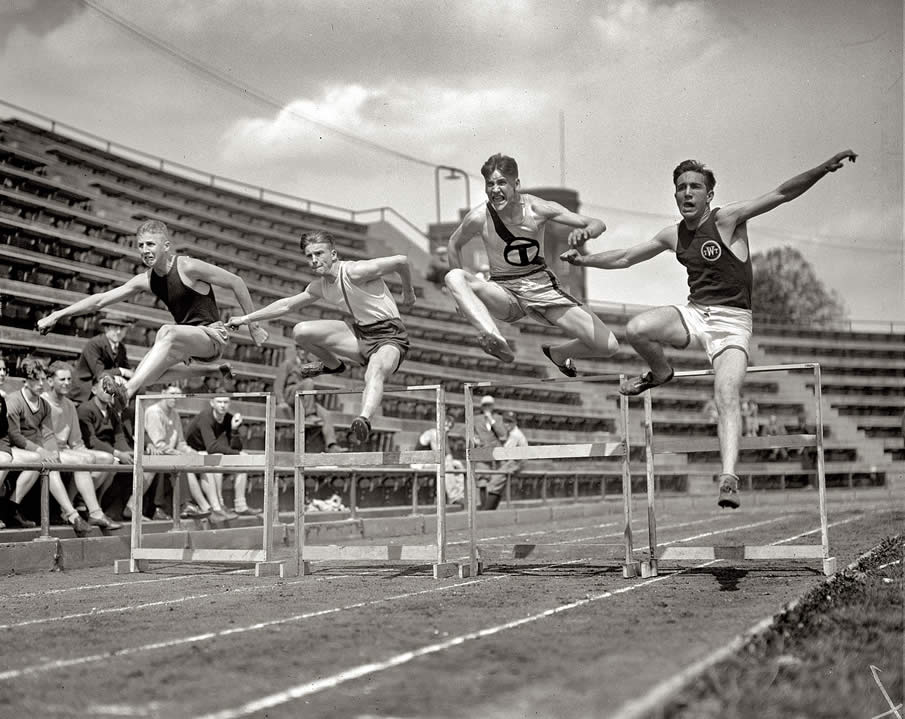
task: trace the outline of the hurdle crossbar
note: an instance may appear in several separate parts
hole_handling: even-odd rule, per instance
[[[635,560],[631,532],[632,513],[631,502],[631,475],[629,461],[628,406],[627,398],[620,396],[621,441],[597,442],[512,448],[498,447],[476,447],[474,390],[494,386],[504,386],[500,382],[482,381],[464,383],[466,438],[466,497],[468,517],[468,574],[475,575],[483,572],[483,559],[477,543],[477,519],[476,502],[477,494],[475,462],[490,462],[498,460],[521,459],[528,460],[597,457],[621,457],[624,515],[623,545],[625,552],[622,574],[626,577],[634,577],[640,573],[640,562]],[[554,381],[558,383],[624,379],[624,374],[607,373],[574,378],[555,378],[542,380],[547,383]],[[534,385],[539,381],[515,383],[505,383],[506,387]],[[517,545],[512,550],[513,558],[521,558]],[[611,544],[595,546],[620,546]]]
[[[816,447],[817,454],[818,505],[821,529],[821,545],[751,545],[737,546],[659,547],[657,539],[655,508],[655,456],[664,454],[720,451],[720,440],[713,438],[671,440],[658,440],[654,438],[651,394],[649,390],[643,394],[647,490],[649,560],[642,562],[641,573],[644,577],[657,576],[658,562],[665,560],[763,560],[786,559],[822,559],[824,574],[829,575],[835,574],[835,558],[830,556],[826,496],[821,377],[821,368],[817,362],[785,365],[750,366],[747,371],[753,373],[810,370],[815,374],[814,390],[816,434],[799,434],[764,437],[747,437],[739,439],[739,449],[766,449],[786,447]],[[676,378],[714,375],[714,369],[674,373]]]
[[[117,560],[114,564],[114,573],[145,571],[150,560],[188,562],[255,563],[256,576],[272,573],[274,508],[275,432],[275,403],[272,393],[231,393],[232,398],[265,398],[265,450],[263,454],[235,455],[212,454],[170,455],[144,455],[144,421],[143,402],[189,395],[153,394],[135,396],[135,427],[136,449],[133,470],[133,517],[131,526],[130,555],[129,560]],[[207,472],[238,472],[259,471],[264,473],[264,502],[262,544],[261,549],[175,548],[144,547],[142,525],[143,517],[143,477],[145,471],[184,471]],[[223,394],[195,395],[195,397],[223,397]]]
[[[320,390],[297,390],[295,397],[295,445],[294,468],[295,477],[293,562],[288,571],[296,575],[310,574],[310,561],[392,561],[433,562],[433,574],[435,578],[450,577],[460,570],[457,564],[447,561],[445,476],[447,440],[445,424],[446,408],[446,394],[442,384],[405,387],[396,391],[432,391],[435,395],[435,408],[438,449],[385,452],[353,452],[341,454],[309,453],[305,451],[306,431],[302,401],[304,395],[321,394]],[[431,464],[436,466],[436,494],[437,536],[434,544],[365,546],[359,545],[307,545],[305,539],[305,469],[330,466],[345,467],[389,466],[410,464]],[[349,390],[327,390],[334,394],[353,393]],[[285,567],[280,568],[281,575],[287,571]],[[413,490],[416,497],[417,487]]]

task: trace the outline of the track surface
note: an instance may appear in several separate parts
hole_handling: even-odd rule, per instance
[[[314,564],[314,575],[296,579],[256,578],[248,571],[205,565],[154,565],[150,573],[116,576],[109,568],[3,578],[0,588],[0,717],[501,717],[617,717],[623,705],[724,644],[824,579],[818,562],[700,562],[664,565],[657,578],[624,580],[617,560],[617,546],[601,554],[600,544],[621,541],[619,518],[609,515],[534,526],[498,527],[482,531],[488,545],[544,543],[525,560],[499,559],[477,578],[435,581],[425,566]],[[808,505],[796,502],[782,506],[752,506],[733,512],[702,508],[658,512],[659,541],[694,545],[820,543],[817,515]],[[840,569],[885,537],[900,532],[905,516],[886,501],[830,504],[830,541]],[[464,533],[450,533],[451,557],[464,556]],[[646,528],[636,522],[636,544],[643,547]],[[565,560],[587,544],[585,561]]]

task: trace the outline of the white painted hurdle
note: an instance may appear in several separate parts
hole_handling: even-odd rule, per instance
[[[407,450],[388,452],[310,453],[305,452],[305,424],[301,398],[306,395],[360,393],[362,389],[304,390],[297,392],[295,399],[295,454],[294,531],[293,556],[291,565],[280,571],[300,575],[310,574],[310,560],[350,561],[406,561],[414,563],[433,562],[433,574],[436,579],[456,575],[459,566],[447,560],[445,475],[446,433],[444,420],[446,413],[446,394],[442,385],[432,385],[416,385],[397,388],[386,387],[387,393],[398,392],[433,391],[435,395],[436,421],[439,450]],[[305,542],[305,469],[319,467],[363,467],[408,465],[413,463],[436,464],[436,541],[432,544],[402,545],[310,545]]]
[[[275,443],[275,401],[271,393],[255,393],[213,394],[147,394],[135,396],[135,425],[136,449],[133,473],[133,510],[129,559],[114,561],[114,573],[145,571],[152,560],[179,562],[254,563],[256,576],[269,575],[281,571],[280,564],[273,561],[273,554]],[[195,548],[191,547],[171,548],[144,546],[142,529],[143,513],[143,476],[145,471],[194,471],[202,472],[235,472],[262,471],[264,475],[263,541],[261,549]],[[171,398],[212,398],[224,396],[251,399],[265,399],[265,450],[263,454],[233,455],[214,454],[208,455],[147,455],[140,451],[144,443],[144,421],[143,402]]]
[[[815,424],[815,434],[782,435],[765,437],[741,437],[738,449],[765,449],[799,447],[815,447],[817,452],[818,501],[821,530],[821,545],[753,545],[737,546],[659,547],[657,540],[655,505],[655,456],[665,454],[684,454],[719,450],[719,440],[715,438],[688,438],[658,441],[654,439],[651,395],[649,390],[643,394],[647,488],[647,504],[650,557],[641,563],[642,577],[657,576],[659,562],[669,560],[762,560],[785,559],[822,559],[824,575],[830,576],[836,572],[836,559],[830,556],[826,496],[821,379],[820,365],[816,363],[797,364],[760,366],[748,367],[747,373],[811,370],[814,374]],[[674,381],[687,377],[713,376],[714,371],[704,370],[676,372]]]
[[[621,437],[619,441],[534,446],[515,448],[494,447],[490,448],[475,447],[474,410],[474,391],[495,386],[516,387],[554,383],[559,384],[624,379],[624,374],[609,373],[571,378],[549,378],[517,383],[503,383],[488,381],[464,383],[466,438],[466,465],[469,560],[460,573],[464,576],[480,574],[483,570],[483,562],[477,542],[477,512],[474,499],[477,495],[474,462],[479,461],[518,459],[541,459],[603,457],[622,457],[623,514],[624,524],[623,540],[624,554],[622,566],[624,578],[638,577],[642,569],[640,563],[634,556],[632,530],[631,474],[629,461],[628,404],[627,398],[620,396]],[[581,549],[586,555],[588,546],[612,546],[583,544]]]

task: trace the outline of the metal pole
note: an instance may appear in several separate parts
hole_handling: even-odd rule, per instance
[[[297,575],[305,574],[304,549],[305,531],[304,520],[305,479],[301,464],[301,455],[305,449],[305,427],[304,412],[301,402],[301,394],[295,393],[294,452],[294,527],[295,531],[294,548]]]
[[[469,542],[469,558],[471,575],[475,576],[477,572],[476,523],[476,486],[473,462],[471,458],[471,452],[473,448],[475,439],[474,410],[473,393],[470,384],[465,383],[464,390],[466,453],[466,496]]]
[[[823,435],[822,390],[821,368],[819,364],[814,364],[815,388],[815,407],[816,411],[815,418],[816,425],[815,430],[816,438],[818,491],[821,528],[821,538],[823,550],[823,555],[825,560],[829,558],[828,522],[826,503],[825,467]]]
[[[655,507],[655,494],[656,490],[653,445],[653,434],[652,401],[649,389],[644,394],[644,421],[645,443],[646,476],[647,486],[646,492],[647,500],[649,547],[650,560],[652,569],[656,567],[657,555],[657,537]]]
[[[275,457],[275,399],[273,395],[268,395],[265,401],[265,456],[264,479],[264,520],[263,537],[265,561],[271,561],[273,550],[273,521],[278,518],[278,514],[275,510],[274,501],[277,496],[273,486],[275,477],[274,469]]]
[[[628,397],[620,394],[620,403],[621,419],[624,448],[624,453],[622,465],[622,481],[624,512],[624,536],[626,572],[634,563],[632,528],[632,497],[630,455],[629,414]],[[620,383],[625,380],[625,375],[620,375]]]
[[[141,407],[141,395],[135,397],[135,424],[134,431],[135,445],[133,472],[133,486],[132,493],[133,501],[131,525],[131,540],[132,556],[130,556],[130,572],[138,571],[138,563],[134,558],[134,550],[140,549],[142,545],[143,489],[144,419]]]
[[[35,540],[48,540],[53,538],[50,533],[49,512],[49,471],[41,471],[40,476],[40,480],[41,484],[40,489],[40,524],[41,522],[40,534]]]
[[[436,390],[436,411],[437,433],[440,457],[437,467],[436,480],[437,528],[438,565],[446,564],[446,520],[445,463],[447,442],[445,416],[445,390],[441,387]],[[414,481],[417,488],[417,474]]]

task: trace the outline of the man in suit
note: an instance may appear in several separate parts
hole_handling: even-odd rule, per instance
[[[502,416],[495,408],[495,401],[492,395],[484,395],[480,401],[480,410],[476,414],[474,419],[475,443],[477,447],[497,447],[502,446],[507,434],[502,421]],[[493,470],[497,468],[497,463],[493,461],[487,462],[476,462],[476,483],[482,498],[481,507],[485,509],[490,501],[487,486],[494,481],[496,475],[482,474],[481,470]]]

